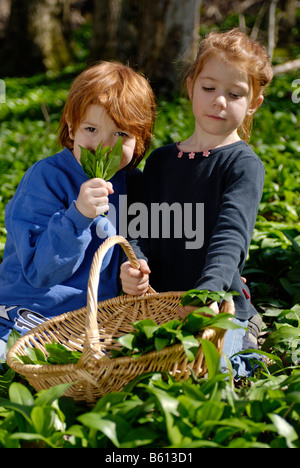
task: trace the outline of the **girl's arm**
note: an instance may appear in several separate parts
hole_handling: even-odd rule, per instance
[[[264,179],[264,167],[261,161],[255,156],[247,156],[238,158],[226,172],[225,179],[225,188],[223,194],[217,221],[209,246],[203,271],[201,277],[195,286],[200,289],[206,289],[215,291],[228,290],[232,285],[234,276],[241,273],[246,260],[260,202],[262,195]]]

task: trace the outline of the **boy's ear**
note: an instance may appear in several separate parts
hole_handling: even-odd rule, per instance
[[[74,136],[72,131],[72,127],[68,119],[66,119],[66,122],[68,126],[69,135],[70,139],[74,140]]]
[[[248,109],[247,114],[250,115],[256,112],[257,110],[261,105],[263,103],[264,97],[263,95],[259,95],[251,104]]]

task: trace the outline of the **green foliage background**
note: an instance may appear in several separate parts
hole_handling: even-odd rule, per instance
[[[36,394],[25,381],[17,377],[3,362],[0,371],[0,447],[118,447],[229,447],[233,448],[270,447],[299,448],[300,424],[300,340],[299,331],[300,309],[300,227],[299,223],[300,203],[300,104],[292,102],[293,81],[298,78],[298,72],[274,78],[263,104],[256,115],[250,144],[264,162],[266,170],[265,186],[249,254],[244,274],[251,289],[253,300],[263,316],[265,338],[261,353],[272,361],[258,363],[254,378],[234,384],[230,371],[228,379],[211,365],[208,377],[199,381],[192,379],[184,383],[175,383],[171,377],[156,374],[143,376],[122,392],[112,393],[101,399],[93,410],[83,405],[77,405],[61,396],[64,388],[58,387]],[[6,103],[0,103],[0,261],[2,256],[6,235],[4,220],[5,206],[13,195],[24,173],[33,163],[58,151],[57,128],[61,112],[72,80],[85,67],[80,63],[57,73],[50,72],[28,78],[6,79]],[[171,142],[184,139],[194,129],[190,102],[182,95],[167,101],[158,98],[158,116],[152,148]],[[208,362],[215,363],[215,352],[207,346],[206,353]]]

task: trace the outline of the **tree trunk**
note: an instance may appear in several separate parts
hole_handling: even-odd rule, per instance
[[[157,0],[155,3],[149,0],[95,0],[95,6],[93,26],[93,34],[91,46],[91,60],[119,60],[139,69],[149,79],[156,92],[166,95],[170,94],[178,85],[178,75],[183,61],[195,55],[198,44],[201,0]]]
[[[37,72],[52,69],[59,69],[70,63],[71,59],[71,51],[69,39],[70,4],[70,0],[33,0],[29,1],[19,0],[12,0],[10,17],[8,22],[3,49],[1,55],[1,72],[3,76],[7,75],[20,76],[32,75]]]

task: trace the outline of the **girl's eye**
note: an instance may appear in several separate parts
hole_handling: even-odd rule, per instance
[[[211,92],[214,91],[215,88],[211,87],[213,88],[203,86],[203,90],[207,92]]]
[[[230,93],[230,96],[234,99],[239,99],[241,96],[238,94],[234,93]]]

